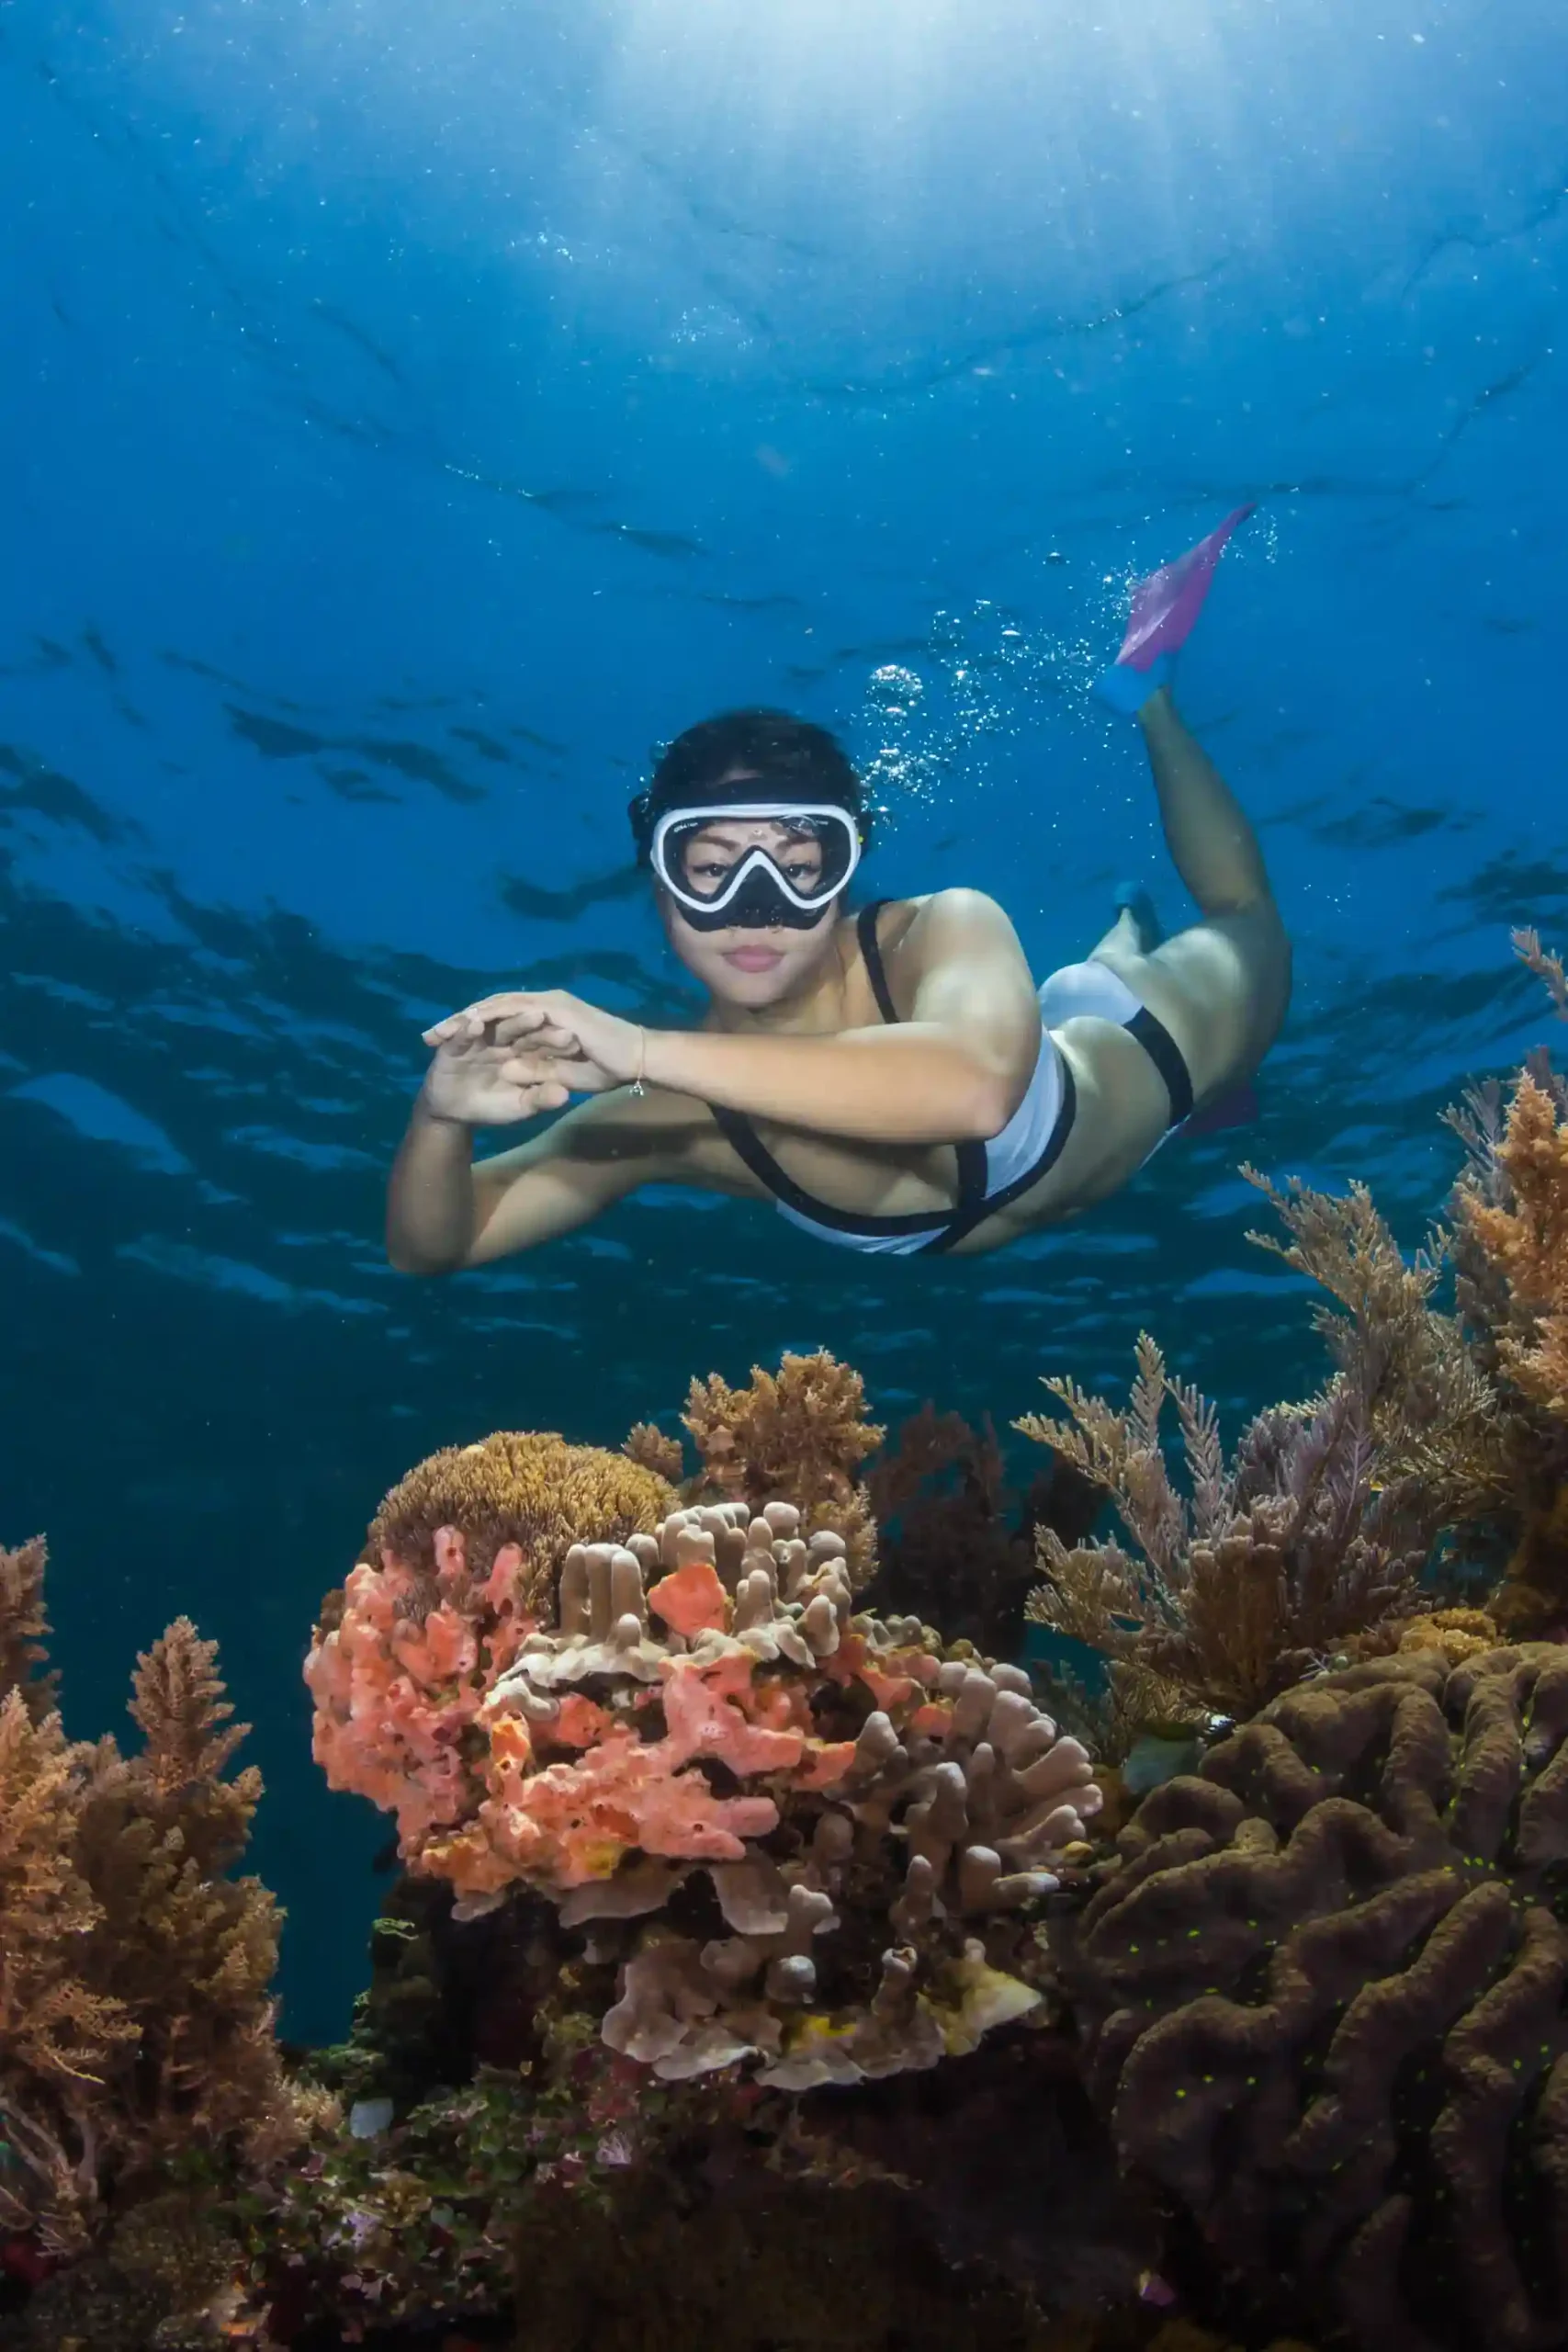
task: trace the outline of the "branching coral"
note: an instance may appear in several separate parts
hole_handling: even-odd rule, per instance
[[[37,1537],[12,1551],[0,1546],[0,1700],[13,1690],[19,1692],[29,1715],[38,1722],[53,1708],[56,1677],[46,1671],[49,1624],[42,1597],[48,1551],[43,1537]]]
[[[869,1421],[862,1377],[825,1351],[809,1355],[784,1354],[776,1376],[756,1366],[749,1387],[735,1390],[717,1374],[692,1383],[683,1420],[699,1449],[707,1489],[759,1510],[772,1499],[789,1499],[803,1512],[807,1533],[831,1529],[844,1539],[852,1585],[857,1592],[869,1583],[877,1565],[875,1530],[866,1488],[859,1481],[860,1465],[881,1445],[885,1431]]]
[[[1505,1198],[1487,1200],[1477,1190],[1461,1191],[1459,1209],[1472,1238],[1505,1279],[1511,1296],[1529,1320],[1524,1331],[1504,1331],[1498,1351],[1503,1370],[1529,1402],[1568,1423],[1568,1109],[1527,1069],[1517,1080],[1495,1151],[1495,1163],[1507,1186]]]
[[[213,2158],[264,2164],[297,2136],[297,2113],[280,2072],[268,1986],[276,1965],[278,1914],[265,1888],[226,1874],[243,1849],[261,1782],[253,1770],[229,1777],[228,1767],[243,1728],[231,1726],[213,1650],[183,1618],[140,1660],[131,1711],[144,1741],[139,1753],[124,1758],[113,1741],[70,1743],[54,1712],[34,1720],[24,1685],[0,1702],[0,2117],[14,2163],[0,2182],[0,2216],[62,2255],[81,2250],[110,2206],[121,2211],[155,2189],[169,2160],[198,2149]],[[37,1573],[30,1570],[33,1630],[42,1627]]]
[[[622,1450],[627,1458],[673,1486],[681,1484],[685,1471],[683,1450],[679,1440],[662,1431],[653,1423],[640,1422],[634,1425],[624,1442]]]
[[[1447,1118],[1464,1146],[1466,1159],[1450,1203],[1449,1250],[1454,1265],[1457,1306],[1472,1354],[1499,1396],[1506,1495],[1477,1535],[1512,1547],[1506,1573],[1490,1604],[1511,1634],[1540,1633],[1568,1623],[1568,1081],[1537,1051],[1507,1091],[1493,1080],[1472,1089]],[[1533,931],[1514,933],[1515,953],[1545,982],[1560,1017],[1568,1017],[1562,960],[1545,951]]]
[[[1018,1424],[1108,1491],[1141,1557],[1109,1541],[1067,1547],[1049,1528],[1040,1531],[1040,1563],[1046,1579],[1029,1601],[1030,1618],[1110,1657],[1113,1689],[1134,1670],[1155,1679],[1145,1703],[1167,1685],[1166,1713],[1246,1715],[1346,1636],[1413,1607],[1413,1580],[1426,1549],[1408,1489],[1378,1492],[1368,1408],[1358,1389],[1343,1377],[1308,1408],[1274,1408],[1250,1423],[1227,1465],[1212,1405],[1168,1371],[1158,1348],[1145,1334],[1137,1344],[1137,1373],[1127,1408],[1120,1410],[1066,1379],[1046,1382],[1071,1415],[1066,1423],[1031,1416]],[[1168,1400],[1181,1433],[1190,1494],[1173,1486],[1163,1451],[1161,1424]]]
[[[1493,1508],[1509,1483],[1509,1452],[1496,1390],[1469,1347],[1461,1320],[1430,1304],[1444,1273],[1449,1237],[1435,1227],[1425,1249],[1408,1264],[1365,1186],[1357,1182],[1345,1196],[1316,1192],[1293,1178],[1282,1191],[1249,1167],[1241,1172],[1269,1199],[1290,1235],[1285,1243],[1258,1233],[1248,1238],[1317,1282],[1338,1305],[1317,1307],[1314,1320],[1343,1377],[1364,1401],[1367,1427],[1378,1449],[1380,1480],[1387,1487],[1417,1482],[1431,1524]]]
[[[456,1527],[462,1534],[467,1575],[479,1584],[490,1577],[499,1552],[512,1555],[510,1600],[525,1612],[546,1607],[570,1543],[590,1535],[616,1541],[653,1525],[673,1498],[665,1479],[638,1461],[592,1447],[570,1445],[554,1433],[498,1432],[472,1445],[443,1449],[418,1464],[386,1498],[368,1531],[360,1560],[377,1568],[390,1555],[412,1580],[407,1591],[417,1613],[437,1601],[440,1579],[451,1570],[436,1555],[437,1531]]]
[[[446,1682],[423,1674],[416,1699],[406,1662],[423,1663],[436,1614],[417,1633],[396,1611],[394,1568],[355,1572],[340,1625],[319,1642],[309,1669],[336,1777],[399,1806],[405,1855],[422,1870],[451,1880],[469,1917],[520,1889],[548,1896],[567,1928],[592,1927],[594,1955],[621,1962],[619,1997],[604,2020],[607,2041],[671,2079],[758,2060],[763,2081],[795,2088],[930,2065],[1038,2003],[1029,1906],[1056,1883],[1049,1866],[1099,1802],[1086,1752],[1039,1713],[1019,1669],[945,1657],[916,1622],[853,1618],[844,1539],[827,1530],[805,1539],[795,1507],[776,1500],[754,1519],[741,1503],[670,1513],[655,1532],[572,1548],[562,1570],[558,1628],[509,1620],[505,1662],[442,1642]]]
[[[1147,1799],[1119,1840],[1122,1858],[1059,1940],[1066,1984],[1086,2039],[1092,2078],[1126,2165],[1196,2231],[1216,2265],[1292,2310],[1310,2309],[1379,2352],[1552,2352],[1568,2335],[1568,1937],[1559,1919],[1568,1846],[1568,1652],[1540,1644],[1482,1653],[1453,1668],[1438,1647],[1416,1648],[1303,1685],[1207,1755],[1200,1778],[1173,1780]]]

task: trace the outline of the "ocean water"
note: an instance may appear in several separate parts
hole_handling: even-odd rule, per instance
[[[1235,1418],[1318,1375],[1302,1288],[1247,1242],[1258,1216],[1235,1161],[1336,1185],[1363,1175],[1413,1245],[1454,1163],[1437,1114],[1470,1074],[1507,1066],[1542,1026],[1507,926],[1568,940],[1568,810],[1561,729],[1568,31],[1548,0],[551,0],[434,10],[402,0],[11,0],[0,14],[0,446],[7,543],[0,575],[0,1538],[47,1529],[71,1728],[117,1724],[134,1653],[182,1610],[217,1638],[268,1785],[254,1860],[290,1907],[284,1980],[294,2033],[333,2033],[360,1979],[382,1822],[318,1782],[299,1668],[319,1595],[342,1578],[383,1488],[432,1447],[511,1424],[615,1444],[634,1419],[677,1410],[689,1376],[825,1344],[863,1369],[878,1411],[1027,1412],[1046,1371],[1117,1383],[1143,1326]],[[1089,699],[1136,573],[1181,550],[1243,498],[1258,498],[1182,665],[1186,714],[1257,818],[1296,947],[1297,996],[1251,1128],[1171,1145],[1122,1197],[1041,1242],[983,1260],[886,1262],[816,1246],[763,1209],[656,1193],[529,1260],[440,1285],[392,1274],[378,1244],[382,1186],[436,1015],[513,978],[570,988],[655,1023],[694,1012],[632,865],[623,810],[655,743],[726,704],[774,700],[841,729],[890,812],[866,880],[889,897],[962,880],[1001,897],[1041,973],[1087,951],[1122,874],[1147,874],[1168,923],[1184,917],[1134,731]]]

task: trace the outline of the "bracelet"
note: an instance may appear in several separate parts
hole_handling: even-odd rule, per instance
[[[630,1089],[632,1095],[642,1098],[646,1092],[644,1081],[647,1054],[647,1035],[646,1029],[638,1025],[639,1049],[637,1071]]]

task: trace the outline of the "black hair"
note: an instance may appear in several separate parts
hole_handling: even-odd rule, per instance
[[[641,864],[647,865],[653,831],[660,817],[672,808],[735,801],[795,798],[841,807],[855,819],[863,848],[869,842],[872,815],[861,779],[841,745],[828,729],[781,710],[759,707],[723,712],[691,727],[660,751],[648,787],[630,801],[628,811]],[[723,782],[738,771],[750,771],[756,781],[738,787]]]

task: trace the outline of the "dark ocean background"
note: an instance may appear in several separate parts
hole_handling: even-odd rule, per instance
[[[382,1822],[318,1781],[299,1668],[321,1592],[342,1578],[382,1490],[423,1453],[508,1424],[616,1444],[633,1419],[677,1411],[689,1376],[824,1344],[863,1368],[878,1410],[1029,1411],[1043,1371],[1119,1384],[1142,1325],[1235,1417],[1318,1377],[1306,1298],[1244,1238],[1258,1218],[1236,1159],[1337,1185],[1364,1175],[1412,1246],[1444,1195],[1455,1153],[1436,1115],[1468,1074],[1506,1065],[1540,1029],[1539,991],[1511,966],[1510,922],[1568,944],[1568,803],[1562,755],[1568,27],[1557,0],[515,0],[435,9],[401,0],[11,0],[0,9],[0,446],[6,554],[0,571],[0,1537],[47,1531],[70,1727],[118,1725],[133,1653],[181,1610],[216,1637],[268,1784],[254,1858],[287,1903],[289,2028],[334,2033],[360,1977]],[[1297,949],[1297,998],[1252,1130],[1170,1146],[1122,1199],[1037,1245],[964,1262],[865,1261],[811,1243],[764,1210],[655,1193],[533,1259],[437,1286],[393,1275],[380,1251],[381,1190],[434,1016],[511,979],[561,984],[656,1023],[692,1012],[631,865],[623,809],[654,743],[724,704],[778,700],[842,729],[892,811],[866,879],[884,896],[964,880],[1005,900],[1041,973],[1093,943],[1117,876],[1147,873],[1168,922],[1182,916],[1134,731],[1087,697],[1118,639],[1128,576],[1180,551],[1245,497],[1262,507],[1232,548],[1182,675],[1187,713],[1259,820]]]

